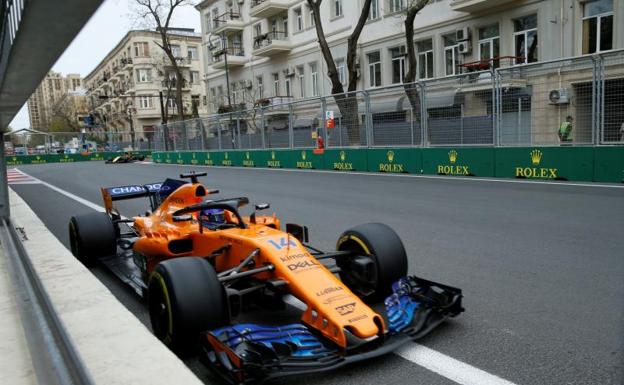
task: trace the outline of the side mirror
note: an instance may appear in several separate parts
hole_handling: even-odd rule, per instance
[[[255,205],[255,209],[259,211],[268,209],[270,208],[270,204],[268,203],[260,203]]]

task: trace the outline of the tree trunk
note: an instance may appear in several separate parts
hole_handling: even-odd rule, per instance
[[[371,0],[365,0],[357,25],[348,40],[347,59],[347,65],[349,73],[349,83],[348,88],[349,92],[345,93],[332,54],[325,37],[320,16],[320,6],[323,0],[307,0],[308,4],[312,10],[316,28],[317,36],[320,48],[328,68],[328,75],[332,84],[332,94],[342,117],[343,126],[347,131],[348,144],[352,146],[357,145],[361,145],[360,134],[360,119],[358,109],[357,92],[356,94],[358,76],[356,67],[357,43],[370,11],[370,6]]]

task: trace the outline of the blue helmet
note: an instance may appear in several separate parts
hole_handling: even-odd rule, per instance
[[[201,211],[199,219],[204,227],[211,229],[215,229],[218,225],[226,223],[223,209],[207,209]]]

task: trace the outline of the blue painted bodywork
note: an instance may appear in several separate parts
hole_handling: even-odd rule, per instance
[[[420,306],[420,302],[415,299],[411,295],[411,288],[407,279],[408,278],[403,278],[393,284],[392,288],[393,294],[386,298],[384,302],[386,309],[386,313],[388,320],[388,329],[389,333],[394,334],[400,332],[412,324],[415,313]]]

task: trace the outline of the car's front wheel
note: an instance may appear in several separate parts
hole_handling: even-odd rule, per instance
[[[352,251],[352,256],[337,257],[337,264],[340,269],[341,280],[356,294],[364,299],[380,299],[391,292],[392,284],[399,279],[407,275],[408,261],[402,241],[393,229],[383,223],[369,223],[356,226],[344,232],[340,237],[337,243],[337,251]]]
[[[192,257],[182,257],[160,262],[151,274],[148,283],[148,306],[153,333],[176,354],[182,355],[195,349],[199,340],[199,332],[210,330],[226,325],[230,322],[225,292],[212,265],[202,258]]]

